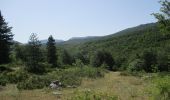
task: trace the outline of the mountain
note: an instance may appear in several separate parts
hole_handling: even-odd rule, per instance
[[[21,45],[22,43],[15,40],[10,41],[14,44],[18,44]]]
[[[111,38],[125,35],[132,34],[135,32],[137,33],[141,31],[148,30],[148,29],[156,27],[156,23],[150,23],[148,24],[143,24],[135,27],[129,28],[126,29],[113,34],[108,35],[104,36],[95,36],[79,37],[73,37],[70,39],[66,41],[58,43],[60,44],[58,45],[69,46],[69,47],[72,46],[79,45],[83,45],[85,43],[89,42],[93,42],[101,40],[103,40],[103,42],[108,39],[112,39]]]
[[[89,36],[85,37],[73,37],[68,40],[61,43],[59,44],[62,45],[75,45],[80,44],[91,41],[96,40],[100,38],[99,36]]]
[[[161,46],[168,46],[170,43],[170,36],[165,36],[161,34],[158,27],[157,28],[157,23],[148,23],[150,24],[145,24],[130,28],[123,30],[114,34],[108,35],[109,36],[98,37],[83,43],[75,45],[63,45],[63,49],[64,48],[70,52],[73,55],[79,52],[82,52],[85,57],[89,57],[90,57],[92,53],[93,55],[95,51],[100,50],[105,50],[111,53],[113,57],[117,60],[122,60],[127,62],[132,59],[129,58],[135,58],[133,57],[137,55],[135,54],[139,54],[146,50],[151,48],[157,50],[155,49],[161,48],[165,48]],[[87,58],[89,59],[91,58]]]

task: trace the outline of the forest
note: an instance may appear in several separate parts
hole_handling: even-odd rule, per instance
[[[51,100],[55,99],[64,100],[134,100],[170,100],[170,26],[170,2],[167,0],[163,0],[160,2],[161,6],[159,13],[153,13],[152,16],[156,18],[159,22],[144,24],[123,30],[114,34],[98,37],[89,37],[77,39],[73,39],[69,41],[56,42],[52,35],[49,36],[47,42],[43,43],[38,38],[38,34],[33,32],[28,39],[28,43],[24,44],[13,40],[14,35],[12,32],[12,27],[10,27],[3,16],[3,12],[0,12],[0,100],[26,100],[29,98],[32,100],[45,100],[49,99]],[[57,89],[52,89],[49,87],[50,83],[57,80],[61,83]],[[113,88],[113,91],[108,89]]]

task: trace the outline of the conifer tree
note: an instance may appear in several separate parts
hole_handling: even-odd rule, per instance
[[[53,37],[52,36],[51,34],[48,39],[47,46],[47,60],[50,65],[51,63],[53,67],[57,65],[57,57],[56,52],[55,41]]]
[[[10,56],[10,45],[12,45],[13,35],[11,31],[12,27],[8,27],[8,23],[6,22],[5,21],[5,20],[2,15],[0,10],[0,64],[9,63],[10,61],[9,54]]]
[[[41,44],[37,37],[37,34],[33,33],[32,33],[30,37],[29,44],[28,42],[27,49],[26,64],[26,70],[30,72],[37,73],[41,73],[45,70],[44,69],[41,65],[42,59],[42,53],[40,48]]]

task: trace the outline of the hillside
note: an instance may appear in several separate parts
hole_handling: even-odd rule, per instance
[[[61,43],[59,44],[62,45],[75,45],[84,43],[96,40],[100,39],[100,37],[98,36],[89,36],[85,37],[73,37],[68,40]]]
[[[72,55],[79,53],[82,53],[86,58],[84,59],[90,59],[91,55],[94,54],[95,51],[100,50],[104,50],[110,52],[116,61],[121,61],[121,64],[125,63],[125,64],[133,59],[137,55],[141,55],[142,52],[149,49],[158,50],[158,48],[161,52],[161,50],[166,51],[166,49],[162,47],[170,48],[169,47],[170,39],[168,35],[166,36],[160,33],[156,23],[149,23],[151,24],[147,24],[136,26],[138,27],[129,28],[111,35],[105,36],[92,41],[86,42],[82,44],[74,45],[67,45],[62,47],[64,48],[71,52]]]
[[[127,36],[130,37],[132,36],[133,38],[133,35],[141,35],[146,32],[153,31],[151,30],[159,32],[158,31],[156,28],[156,23],[152,23],[148,24],[144,24],[134,27],[126,29],[110,35],[99,37],[93,37],[89,39],[90,38],[84,38],[74,39],[74,38],[67,41],[64,41],[66,42],[62,44],[69,44],[69,46],[82,47],[86,45],[90,46],[91,45],[108,44],[110,42],[112,42],[118,39],[117,43],[118,42],[121,42],[122,41],[121,38],[126,38]],[[78,42],[76,46],[74,44],[73,46],[71,42],[70,44],[71,41],[77,42],[84,41],[83,43],[84,44],[80,44],[79,46]],[[91,40],[92,40],[94,41],[89,41]],[[89,40],[87,41],[84,40]]]

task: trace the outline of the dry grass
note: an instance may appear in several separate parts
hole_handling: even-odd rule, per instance
[[[2,90],[0,92],[0,100],[66,100],[72,96],[76,95],[75,94],[75,91],[84,91],[85,89],[88,90],[92,90],[96,92],[102,93],[106,93],[110,95],[117,95],[119,100],[147,100],[149,99],[147,93],[146,95],[145,91],[147,87],[147,82],[139,78],[131,76],[120,76],[120,73],[118,72],[110,72],[106,74],[104,78],[94,79],[84,79],[81,86],[77,88],[71,88],[63,89],[60,91],[59,92],[63,94],[59,96],[53,94],[54,90],[46,89],[34,90],[30,90],[18,91],[18,90],[15,85],[9,85]]]

